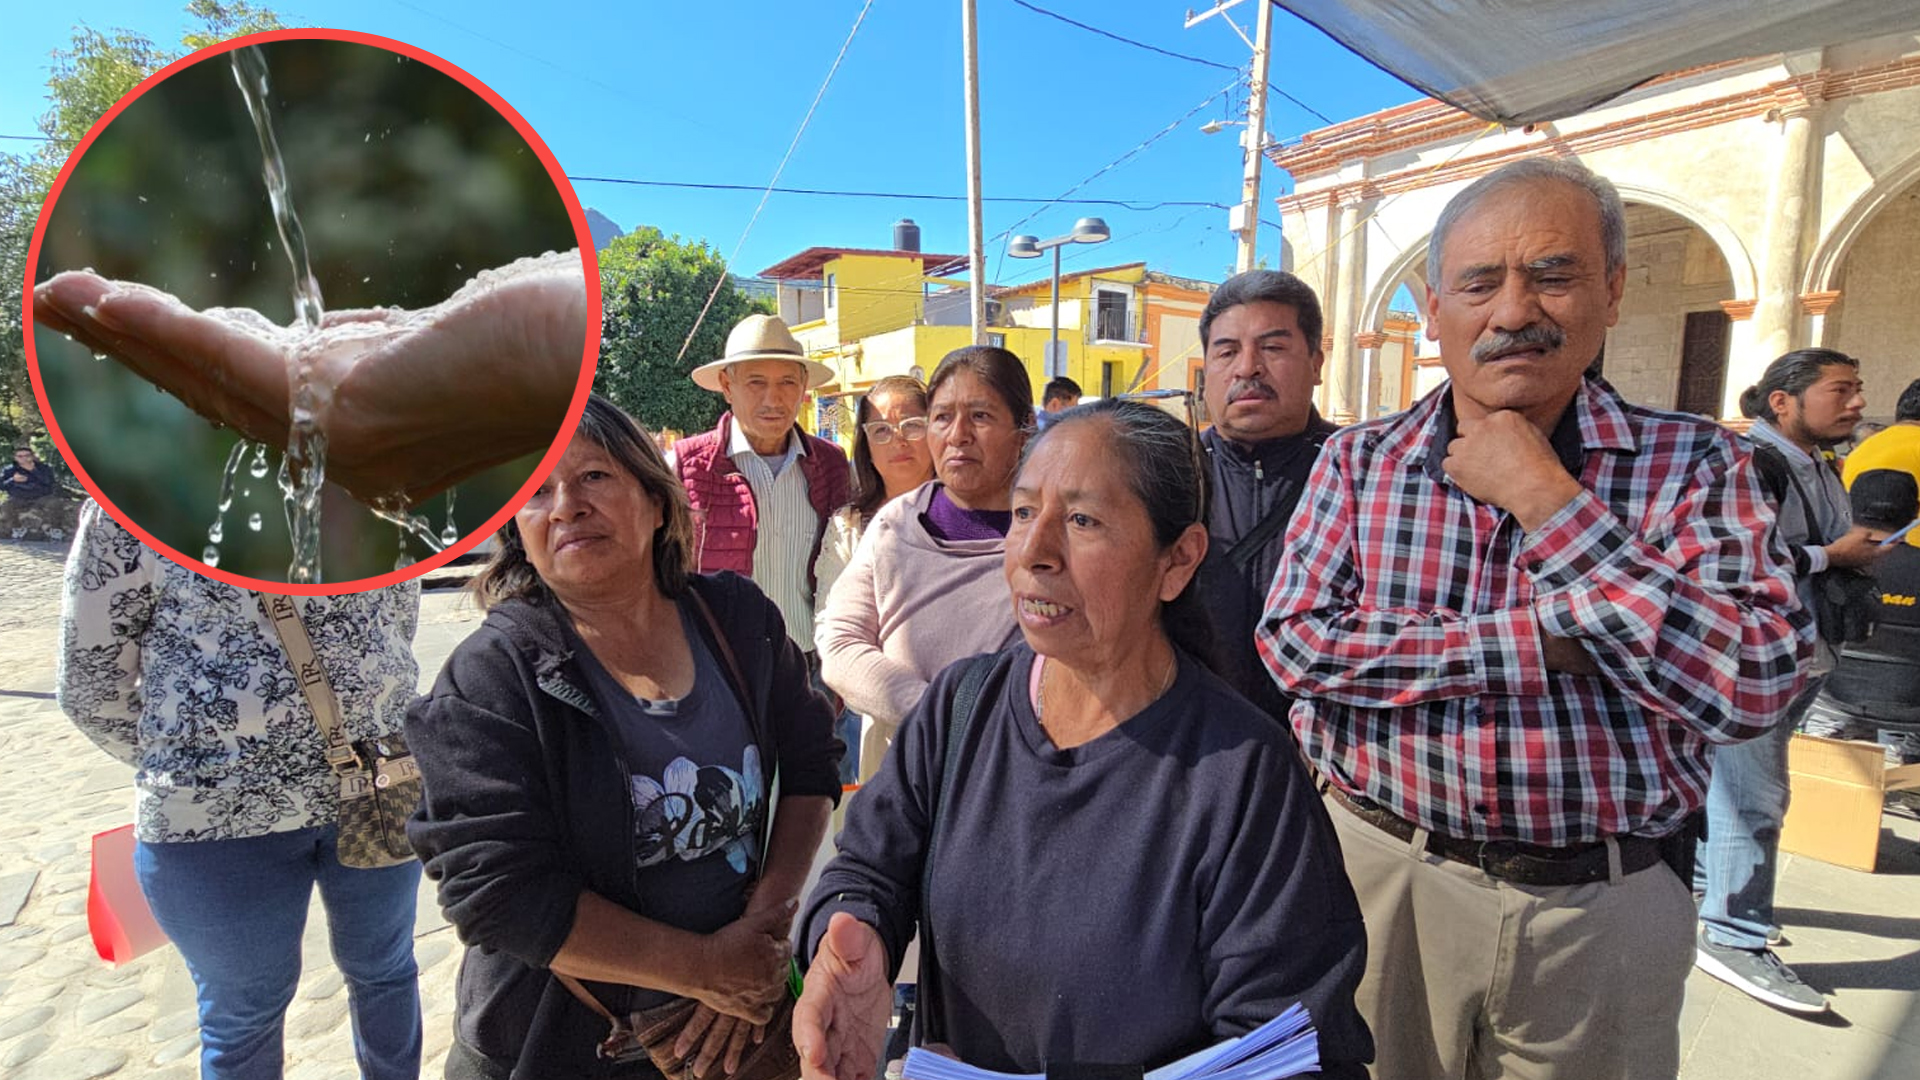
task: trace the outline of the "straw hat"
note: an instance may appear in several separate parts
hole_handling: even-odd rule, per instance
[[[738,323],[727,338],[724,356],[694,369],[690,374],[696,384],[710,391],[721,392],[720,372],[732,364],[761,360],[778,360],[799,363],[806,369],[809,389],[831,382],[837,375],[826,365],[808,358],[806,352],[781,319],[772,315],[754,314]]]

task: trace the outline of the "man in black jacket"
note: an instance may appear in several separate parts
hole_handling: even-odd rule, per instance
[[[1800,728],[1810,734],[1843,739],[1878,739],[1885,747],[1889,766],[1920,762],[1920,589],[1920,548],[1896,542],[1869,568],[1878,590],[1872,631],[1864,640],[1844,646],[1833,670]],[[1849,491],[1854,523],[1867,529],[1872,540],[1882,542],[1907,528],[1920,510],[1920,490],[1913,476],[1897,468],[1866,470],[1855,475]],[[1876,719],[1896,725],[1882,729]]]
[[[11,498],[24,501],[43,498],[53,494],[56,488],[51,469],[41,462],[29,446],[19,446],[14,449],[13,462],[0,470],[0,490]]]
[[[1290,273],[1255,269],[1232,277],[1213,293],[1198,326],[1205,353],[1204,398],[1213,426],[1200,437],[1210,459],[1212,498],[1208,514],[1210,549],[1200,577],[1201,594],[1213,619],[1220,672],[1232,687],[1284,723],[1287,703],[1254,651],[1253,633],[1278,566],[1287,526],[1324,440],[1336,427],[1320,417],[1311,400],[1324,359],[1321,343],[1323,320],[1319,299],[1308,285]]]

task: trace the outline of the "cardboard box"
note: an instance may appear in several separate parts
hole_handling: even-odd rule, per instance
[[[1791,799],[1781,838],[1781,850],[1868,872],[1874,871],[1881,834],[1881,819],[1886,792],[1920,786],[1920,765],[1887,769],[1882,748],[1876,743],[1830,739],[1795,733],[1788,750]]]

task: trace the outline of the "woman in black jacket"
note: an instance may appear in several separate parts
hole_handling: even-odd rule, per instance
[[[839,790],[831,708],[809,688],[805,663],[774,606],[744,577],[691,573],[692,521],[687,499],[650,439],[619,408],[595,396],[551,477],[500,534],[501,548],[474,587],[490,613],[482,627],[453,653],[431,694],[412,707],[405,729],[426,781],[426,798],[409,831],[448,917],[469,947],[460,972],[448,1077],[658,1076],[644,1054],[622,1064],[596,1058],[611,1016],[623,1018],[686,998],[697,1003],[676,1042],[697,1075],[733,1069],[757,1048],[786,983],[791,915]],[[769,805],[776,766],[781,784],[777,816]]]

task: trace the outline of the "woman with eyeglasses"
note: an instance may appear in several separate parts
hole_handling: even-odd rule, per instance
[[[1209,666],[1211,628],[1192,580],[1207,551],[1205,484],[1186,424],[1147,403],[1110,399],[1061,413],[1035,441],[1014,485],[999,599],[1015,610],[1023,641],[944,671],[900,730],[899,741],[857,799],[800,923],[799,954],[812,960],[792,1026],[804,1080],[863,1080],[874,1072],[892,1001],[888,979],[917,930],[920,955],[916,1036],[982,1068],[1027,1075],[1090,1062],[1153,1069],[1304,1005],[1318,1036],[1320,1076],[1363,1078],[1373,1045],[1353,998],[1365,965],[1366,936],[1331,823],[1288,731],[1226,685]]]
[[[851,559],[861,536],[882,506],[920,486],[935,476],[927,443],[928,390],[918,379],[908,376],[889,376],[878,381],[857,403],[854,442],[851,457],[853,502],[833,514],[814,570],[820,596],[827,596]]]
[[[815,566],[818,595],[826,599],[854,553],[867,526],[882,506],[912,491],[933,477],[931,456],[926,442],[928,391],[916,377],[889,376],[878,381],[859,399],[851,464],[853,501],[830,519]],[[843,712],[840,733],[849,750],[840,767],[843,784],[857,780],[862,749],[862,716],[851,708]],[[874,727],[869,717],[864,726]]]
[[[1023,361],[1003,348],[972,346],[950,352],[936,368],[929,384],[926,441],[936,479],[884,506],[874,516],[815,626],[824,679],[852,708],[873,720],[861,746],[861,778],[872,775],[901,718],[916,705],[934,675],[954,660],[1000,648],[1015,636],[1012,613],[998,580],[1008,526],[1012,477],[1033,423],[1032,387]]]

